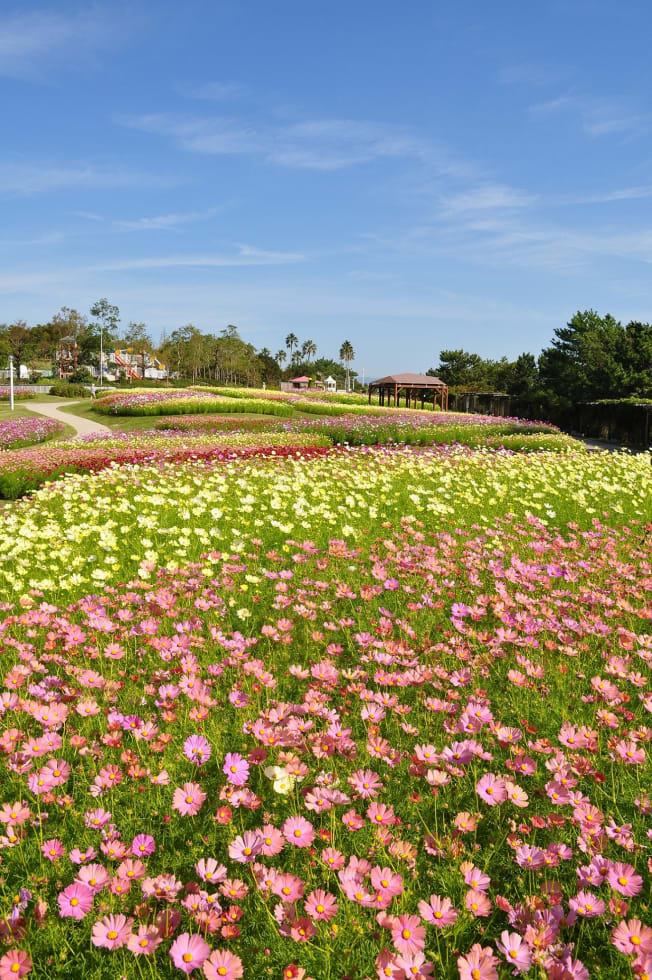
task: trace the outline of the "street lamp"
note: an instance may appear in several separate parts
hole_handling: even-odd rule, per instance
[[[10,410],[13,411],[14,409],[14,385],[13,362],[13,355],[9,355],[9,369],[10,391]]]
[[[100,325],[100,360],[99,383],[99,387],[102,388],[103,380],[103,322]]]

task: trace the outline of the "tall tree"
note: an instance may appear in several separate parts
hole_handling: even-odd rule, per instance
[[[8,361],[9,356],[13,357],[13,361],[16,377],[20,377],[20,367],[35,355],[35,340],[31,330],[27,326],[25,321],[20,320],[8,325],[0,325],[0,354],[3,360]]]
[[[350,363],[355,357],[354,349],[349,340],[345,340],[340,348],[339,355],[340,360],[345,362],[346,370],[345,390],[350,391]]]
[[[299,342],[297,336],[292,332],[286,336],[285,340],[285,344],[288,349],[290,353],[290,361],[293,362],[293,350],[297,347]]]
[[[84,336],[80,345],[83,355],[91,360],[97,359],[101,350],[105,350],[115,344],[118,338],[118,325],[120,321],[120,312],[118,307],[109,303],[105,297],[94,303],[90,310],[90,314],[94,318]]]
[[[301,352],[301,356],[306,359],[307,363],[311,363],[310,362],[311,357],[315,356],[317,352],[317,345],[311,340],[306,340],[302,345]]]
[[[284,350],[280,349],[275,355],[275,359],[278,364],[280,369],[282,370],[282,366],[287,358],[287,356]]]

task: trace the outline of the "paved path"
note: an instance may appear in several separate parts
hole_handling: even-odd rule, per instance
[[[77,430],[75,438],[87,435],[107,434],[111,432],[110,428],[102,424],[62,411],[69,405],[76,404],[76,402],[67,402],[60,405],[47,402],[42,403],[29,401],[29,403],[23,403],[22,407],[57,421],[71,426]]]

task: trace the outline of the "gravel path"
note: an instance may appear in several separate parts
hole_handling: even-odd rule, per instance
[[[104,425],[63,411],[68,405],[77,404],[73,402],[68,402],[57,405],[50,403],[29,402],[22,407],[57,421],[71,426],[77,430],[75,438],[87,435],[107,434],[111,432],[110,428]]]

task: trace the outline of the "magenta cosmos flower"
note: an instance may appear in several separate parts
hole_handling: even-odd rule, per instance
[[[239,753],[226,753],[223,769],[229,783],[238,786],[244,785],[248,781],[250,768],[248,763]]]
[[[311,845],[315,837],[315,830],[311,823],[301,816],[287,818],[282,827],[283,835],[288,842],[298,847],[307,847]]]
[[[326,891],[319,889],[310,893],[306,899],[305,904],[305,911],[312,919],[319,920],[328,920],[336,916],[338,911],[338,905],[334,896]]]
[[[498,980],[498,974],[496,968],[498,962],[490,947],[483,948],[476,942],[467,955],[459,957],[457,961],[461,980]]]
[[[258,832],[249,831],[245,831],[243,835],[239,836],[227,846],[230,859],[242,863],[249,863],[254,861],[258,853],[260,853],[262,846],[262,838]]]
[[[417,916],[405,915],[395,917],[391,932],[393,946],[401,955],[411,955],[424,949],[426,931]]]
[[[620,951],[627,955],[639,954],[643,953],[648,954],[652,953],[652,928],[642,924],[641,920],[633,918],[621,921],[612,932],[612,944]]]
[[[198,783],[186,783],[180,788],[175,789],[173,796],[172,808],[181,814],[187,816],[193,816],[197,814],[206,798],[206,794]]]
[[[501,777],[497,777],[492,773],[486,773],[478,782],[476,786],[476,792],[483,800],[491,806],[497,805],[503,802],[507,799],[507,792],[504,781]]]
[[[211,755],[211,748],[209,742],[204,736],[192,735],[184,742],[184,753],[189,760],[199,765],[203,764],[209,760]]]
[[[92,930],[92,941],[93,945],[113,950],[125,945],[129,937],[133,919],[120,915],[107,915],[102,920],[95,923]]]
[[[191,973],[194,969],[199,969],[210,954],[210,947],[200,935],[196,934],[183,933],[175,940],[170,949],[170,955],[175,966],[187,974]]]
[[[631,897],[638,894],[642,890],[643,880],[641,876],[635,873],[634,867],[627,863],[614,862],[610,867],[607,876],[608,882],[610,887],[626,897]]]
[[[429,902],[419,901],[419,912],[424,921],[429,922],[438,927],[441,928],[454,924],[459,914],[448,897],[442,897],[435,894],[431,894]]]
[[[509,965],[514,967],[515,971],[519,973],[527,971],[531,965],[532,959],[532,955],[528,946],[520,935],[515,932],[510,933],[507,929],[501,933],[501,941],[496,943],[499,950],[505,957]]]
[[[83,919],[90,910],[93,903],[93,892],[87,885],[74,882],[58,894],[58,901],[61,917],[71,917],[79,920]]]
[[[147,834],[138,834],[133,840],[131,846],[131,852],[135,857],[140,858],[151,855],[156,850],[156,846],[154,838]]]
[[[203,971],[207,980],[239,980],[244,976],[242,962],[239,957],[225,950],[215,950],[203,964]]]
[[[29,956],[26,952],[16,949],[12,949],[0,958],[0,980],[20,980],[28,974],[31,970],[32,962]]]
[[[135,955],[150,955],[154,953],[162,941],[163,937],[156,926],[143,924],[139,926],[136,934],[132,934],[128,937],[127,944],[128,949]]]

